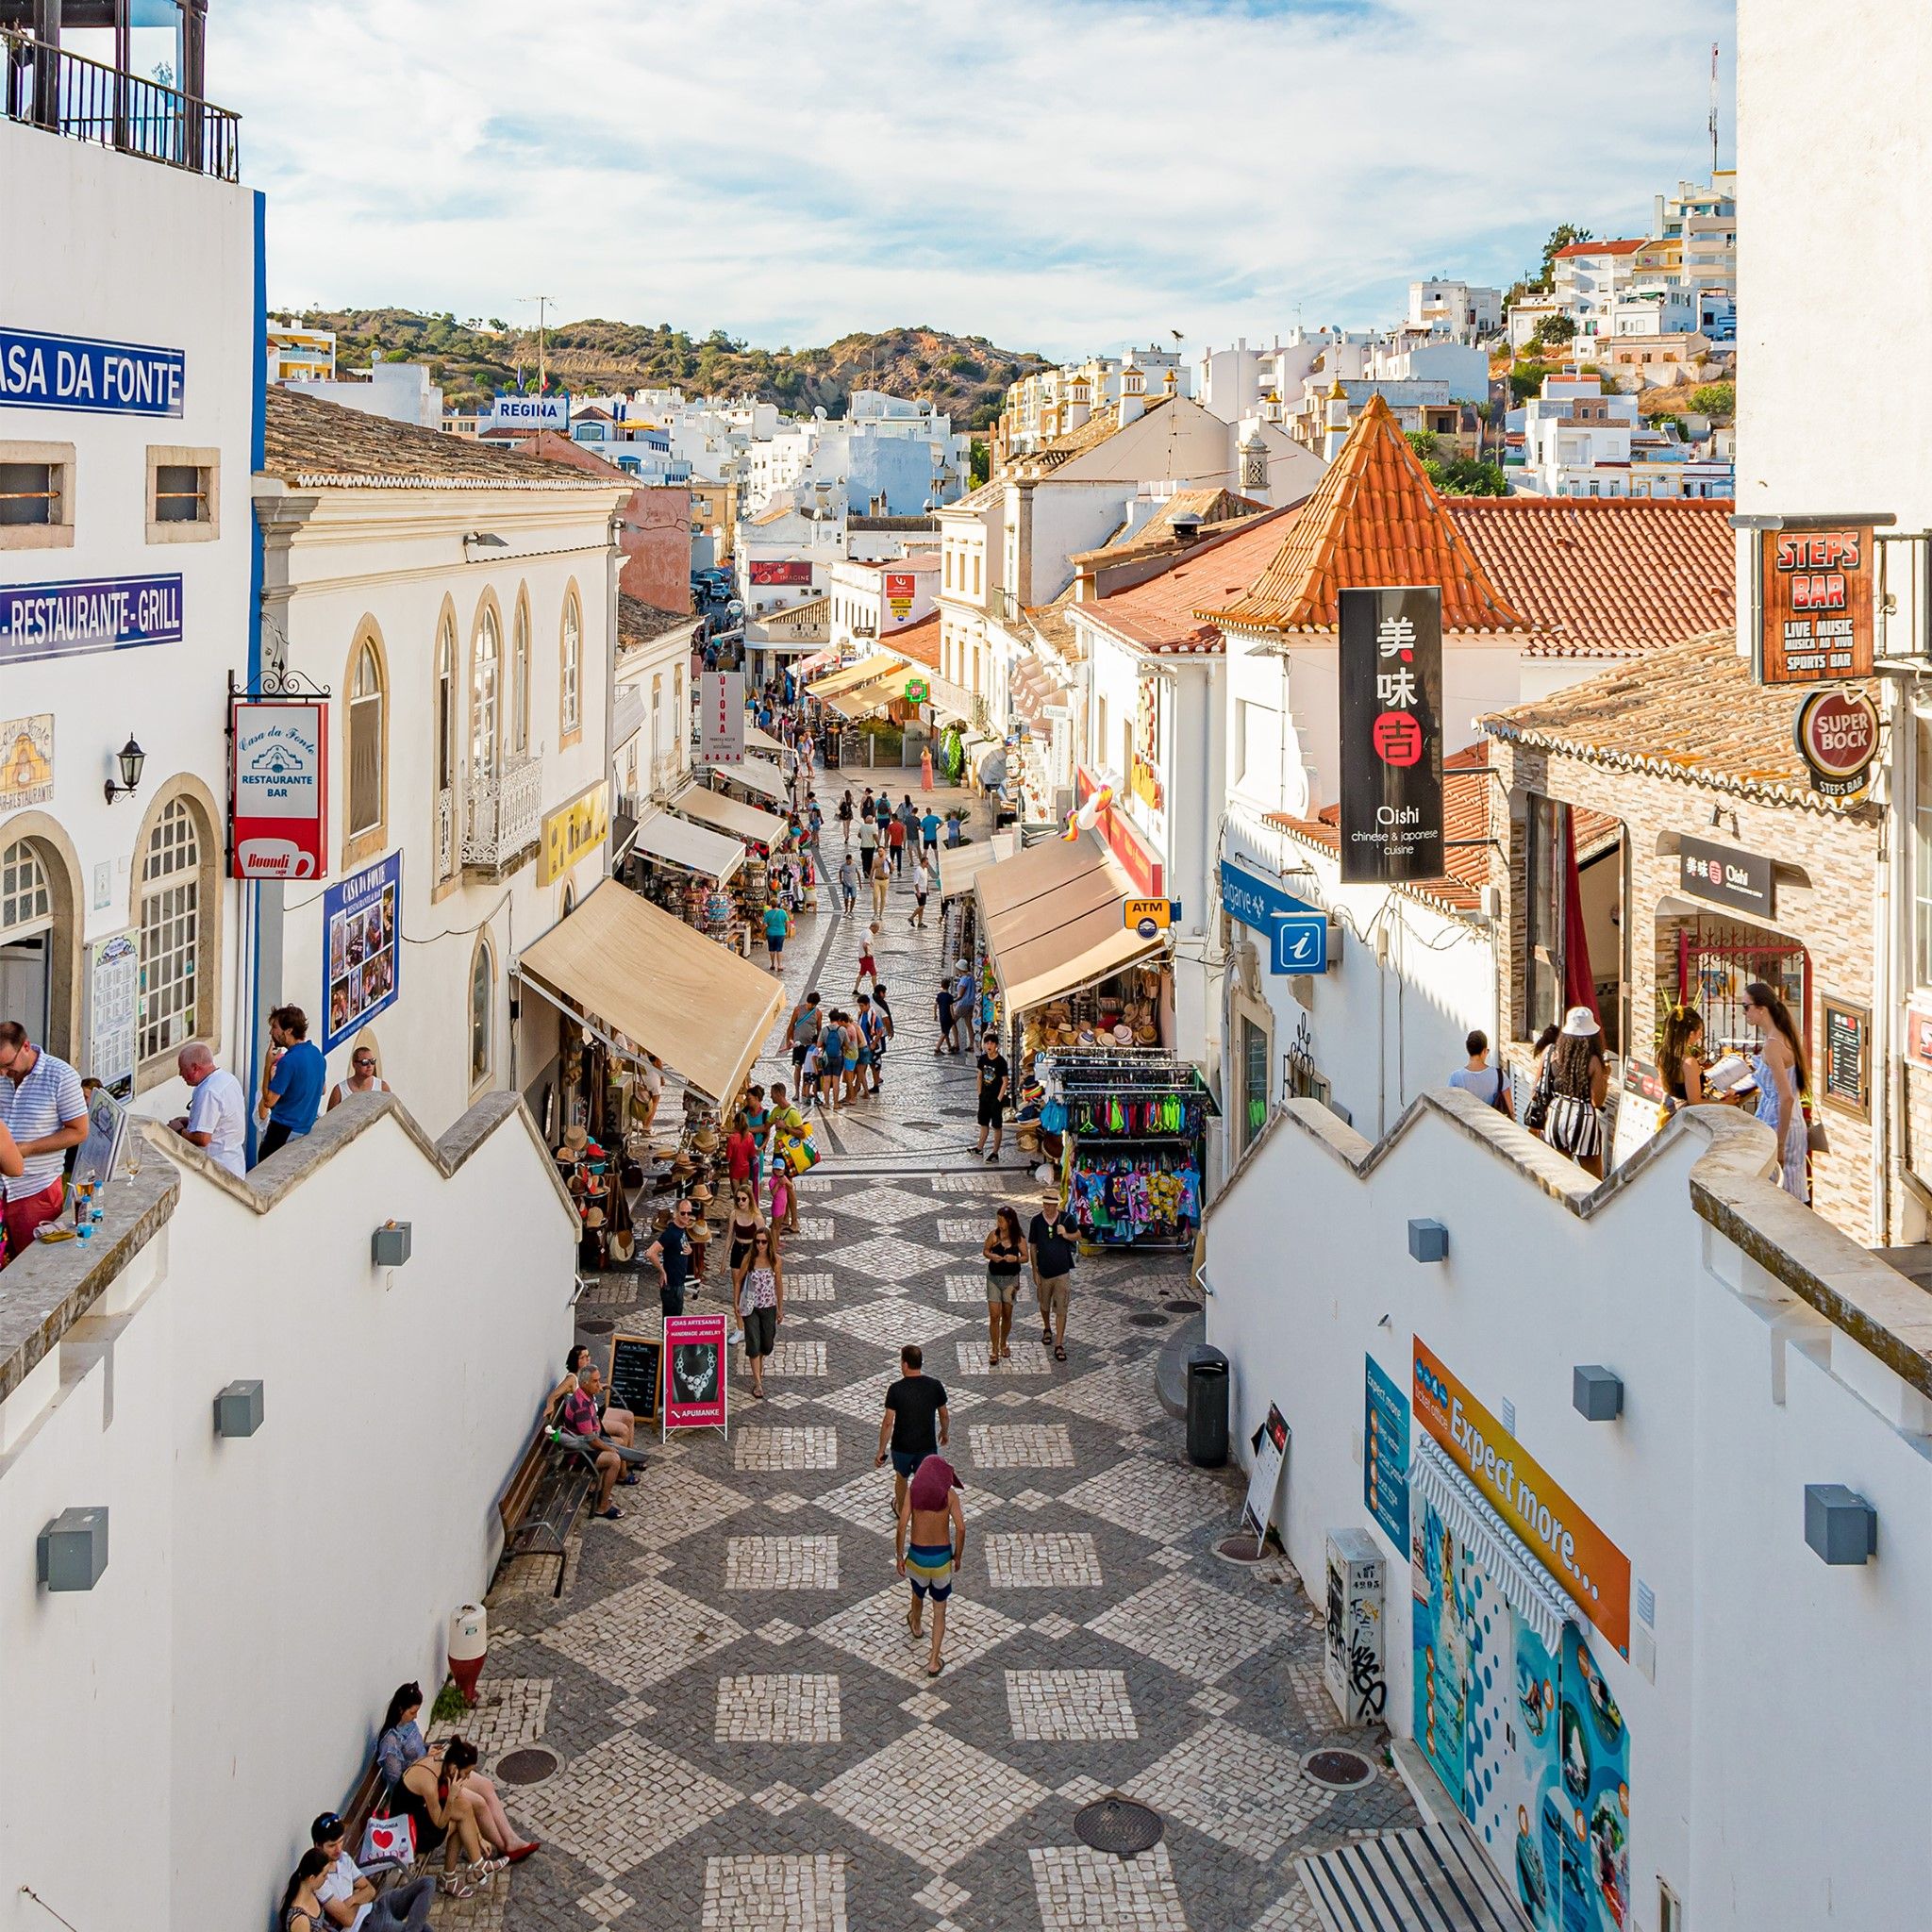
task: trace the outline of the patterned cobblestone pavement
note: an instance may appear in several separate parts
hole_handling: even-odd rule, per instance
[[[589,1524],[554,1600],[550,1570],[498,1580],[484,1707],[464,1724],[491,1765],[512,1746],[541,1742],[558,1765],[541,1783],[506,1790],[514,1816],[546,1842],[542,1854],[439,1921],[462,1932],[1297,1932],[1315,1925],[1292,1867],[1299,1855],[1416,1819],[1394,1774],[1338,1795],[1306,1778],[1302,1754],[1343,1735],[1320,1684],[1320,1618],[1287,1564],[1238,1569],[1213,1554],[1241,1506],[1237,1474],[1191,1470],[1154,1392],[1155,1358],[1190,1290],[1182,1257],[1086,1257],[1078,1264],[1065,1364],[1039,1345],[1030,1295],[1020,1304],[1012,1362],[988,1372],[978,1243],[1001,1198],[1031,1213],[1038,1187],[1011,1155],[997,1172],[971,1162],[971,1074],[929,1051],[942,934],[908,930],[910,893],[896,887],[879,951],[898,1027],[882,1096],[823,1122],[826,1164],[806,1183],[804,1230],[786,1245],[791,1302],[760,1404],[734,1360],[730,1434],[691,1434],[658,1448],[620,1523]],[[891,1565],[891,1474],[872,1468],[880,1399],[903,1341],[917,1340],[952,1397],[952,1457],[968,1485],[969,1547],[949,1619],[945,1672],[928,1682]],[[1116,1790],[1155,1807],[1166,1825],[1158,1846],[1125,1861],[1087,1848],[1072,1828],[1079,1806]],[[803,919],[786,979],[841,1000],[865,919]],[[657,1315],[632,1306],[633,1277],[606,1277],[583,1318],[647,1331]],[[715,1281],[692,1306],[721,1306]]]

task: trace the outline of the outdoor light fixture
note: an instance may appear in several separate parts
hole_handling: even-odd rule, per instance
[[[504,550],[508,548],[507,541],[494,533],[473,531],[465,534],[462,540],[466,561],[473,562],[479,560],[475,552],[488,550]]]
[[[1861,1496],[1841,1484],[1811,1484],[1805,1487],[1805,1536],[1807,1543],[1827,1565],[1863,1566],[1876,1552],[1876,1510]]]
[[[51,1520],[38,1535],[36,1552],[37,1580],[50,1591],[90,1591],[107,1568],[108,1548],[108,1509],[101,1507],[69,1508]]]
[[[1573,1403],[1577,1412],[1592,1423],[1616,1420],[1623,1412],[1624,1387],[1621,1377],[1602,1365],[1578,1365],[1573,1368]]]
[[[1424,1263],[1439,1263],[1446,1260],[1448,1250],[1448,1232],[1444,1224],[1433,1219],[1410,1219],[1407,1224],[1408,1251],[1412,1259]]]
[[[372,1236],[372,1264],[377,1267],[391,1268],[402,1266],[409,1260],[411,1253],[412,1223],[391,1220],[375,1229]]]
[[[117,786],[111,777],[105,781],[104,791],[106,802],[111,805],[118,796],[131,794],[138,789],[146,755],[131,733],[129,739],[118,755],[117,761],[122,782]]]
[[[263,1422],[263,1382],[259,1379],[236,1380],[223,1388],[213,1398],[214,1429],[216,1436],[226,1439],[245,1439],[257,1432]]]

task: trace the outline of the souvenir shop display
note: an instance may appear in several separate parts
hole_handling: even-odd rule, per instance
[[[1024,1017],[1022,1044],[1023,1054],[1052,1052],[1067,1048],[1154,1048],[1159,1044],[1159,974],[1158,969],[1131,969],[1113,979],[1030,1010]]]
[[[1188,1246],[1199,1229],[1202,1208],[1202,1173],[1207,1124],[1216,1108],[1194,1065],[1145,1047],[1083,1048],[1076,1046],[1041,1053],[1033,1069],[1041,1092],[1037,1127],[1042,1139],[1058,1136],[1063,1196],[1085,1242],[1097,1246]]]

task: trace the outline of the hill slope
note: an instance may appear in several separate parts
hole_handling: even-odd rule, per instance
[[[830,415],[842,415],[852,390],[868,386],[903,397],[930,397],[962,427],[991,423],[1008,384],[1045,362],[1031,353],[1000,349],[981,337],[958,337],[920,325],[850,334],[821,349],[758,349],[716,330],[700,339],[664,324],[648,325],[592,319],[557,325],[546,332],[551,375],[582,393],[675,385],[689,393],[751,395],[797,413],[823,406]],[[303,321],[337,333],[339,370],[366,367],[372,358],[425,362],[452,408],[473,404],[514,384],[519,367],[533,388],[539,356],[536,331],[394,308],[304,311]]]

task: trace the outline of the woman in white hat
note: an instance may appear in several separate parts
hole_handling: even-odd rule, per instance
[[[1602,1109],[1607,1096],[1607,1072],[1598,1018],[1588,1007],[1576,1006],[1569,1008],[1549,1059],[1551,1090],[1544,1137],[1548,1144],[1600,1180],[1604,1175],[1605,1134]]]

